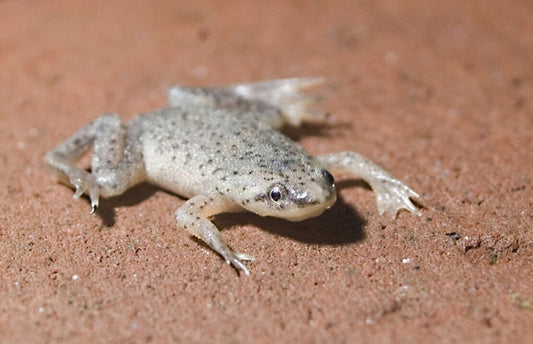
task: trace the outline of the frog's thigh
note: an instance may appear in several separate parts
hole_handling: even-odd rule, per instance
[[[118,117],[113,121],[109,120],[100,130],[97,135],[93,148],[91,169],[101,190],[102,196],[112,196],[121,194],[130,187],[140,182],[145,179],[145,169],[142,157],[142,145],[140,141],[140,129],[133,127],[126,128]]]
[[[61,173],[68,177],[73,173],[79,170],[74,164],[93,147],[95,141],[98,137],[103,128],[110,127],[116,127],[117,120],[120,125],[120,120],[116,114],[106,114],[99,117],[79,130],[73,135],[59,145],[53,150],[48,153],[45,158],[46,164],[57,174],[58,178],[64,181],[69,181],[62,178]]]
[[[228,247],[217,228],[208,218],[209,217],[220,213],[237,211],[239,208],[234,202],[224,197],[218,196],[197,195],[189,200],[176,211],[176,218],[178,226],[182,227],[190,233],[202,240],[225,259],[226,263],[231,264],[236,268],[248,275],[249,273],[246,267],[241,260],[253,260],[253,257],[243,254],[235,252]]]
[[[410,198],[417,198],[418,194],[402,182],[393,176],[379,165],[354,152],[343,152],[323,155],[316,157],[332,172],[346,172],[363,179],[371,186],[376,195],[379,213],[390,212],[394,218],[399,210],[403,209],[420,215],[419,209],[411,202]]]

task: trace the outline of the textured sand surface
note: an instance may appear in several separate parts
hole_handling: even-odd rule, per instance
[[[532,1],[459,0],[443,1],[161,1],[6,1],[0,2],[0,343],[87,342],[125,343],[164,342],[205,343],[348,343],[369,342],[392,343],[426,342],[533,343],[533,13]],[[53,181],[42,161],[45,153],[92,119],[109,110],[127,118],[165,105],[165,90],[174,83],[208,86],[295,76],[325,76],[328,80],[320,108],[332,113],[333,124],[326,127],[306,126],[286,131],[314,154],[353,149],[380,163],[420,193],[423,217],[402,213],[396,221],[378,215],[372,193],[360,183],[339,178],[340,199],[337,205],[318,218],[296,223],[244,214],[227,214],[214,218],[229,243],[237,250],[254,255],[257,261],[248,264],[252,277],[240,277],[215,254],[175,225],[173,213],[184,200],[143,183],[120,197],[103,200],[96,216],[90,216],[88,200],[72,200],[73,191]]]

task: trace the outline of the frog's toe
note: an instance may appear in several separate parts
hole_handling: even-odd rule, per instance
[[[226,263],[233,266],[235,268],[246,275],[246,276],[250,276],[249,270],[247,268],[243,261],[250,261],[254,260],[254,257],[245,254],[234,252],[230,253],[225,259]]]
[[[84,194],[85,190],[83,186],[84,185],[78,184],[74,184],[75,190],[75,192],[73,196],[74,199],[78,199],[80,197]]]
[[[228,260],[227,259],[226,263],[231,265],[238,270],[243,272],[246,276],[250,276],[249,270],[247,268],[239,259],[235,258],[234,259]]]
[[[254,261],[256,259],[253,256],[241,253],[234,252],[235,256],[240,260],[250,261]]]
[[[84,194],[88,195],[91,201],[91,214],[94,214],[98,206],[99,202],[99,187],[94,177],[89,173],[85,171],[81,171],[80,173],[76,173],[71,176],[70,181],[75,188],[75,192],[73,196],[76,199],[80,197]]]
[[[98,207],[98,198],[94,199],[91,198],[91,209],[90,214],[93,215],[96,211]]]

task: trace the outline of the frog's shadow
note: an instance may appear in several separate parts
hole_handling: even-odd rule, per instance
[[[298,142],[304,137],[310,137],[314,136],[319,137],[328,137],[332,135],[332,131],[338,128],[344,127],[351,126],[351,123],[345,122],[336,122],[334,123],[327,123],[327,126],[323,123],[304,123],[300,126],[285,126],[279,130],[285,135],[291,139]]]
[[[251,213],[225,214],[221,214],[216,216],[213,221],[220,229],[225,230],[237,225],[252,225],[273,234],[291,239],[296,241],[310,244],[327,245],[342,245],[362,241],[365,237],[364,229],[366,222],[352,206],[339,197],[333,207],[327,210],[319,216],[298,222],[292,222],[282,219],[270,217],[261,217]]]
[[[255,214],[245,212],[241,213],[226,213],[215,216],[213,221],[219,229],[225,230],[238,225],[252,225],[279,236],[287,237],[300,242],[325,245],[332,245],[347,244],[363,240],[365,236],[364,229],[366,222],[352,205],[345,202],[339,194],[337,201],[333,207],[325,211],[322,215],[299,222],[290,222],[286,220],[269,217],[261,217]],[[115,224],[116,208],[133,206],[142,202],[153,195],[158,191],[166,191],[145,183],[141,183],[125,192],[124,194],[102,200],[101,204],[96,213],[105,227],[111,227]],[[365,183],[357,180],[337,182],[340,187],[359,185],[357,186],[367,187]]]
[[[113,227],[115,224],[116,211],[114,210],[119,207],[130,207],[141,203],[155,194],[160,189],[147,183],[141,183],[129,189],[125,192],[123,194],[103,199],[101,199],[95,214],[101,219],[102,223],[105,227]],[[84,195],[83,197],[88,201],[88,198]]]

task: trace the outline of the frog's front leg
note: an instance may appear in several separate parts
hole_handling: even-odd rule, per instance
[[[91,215],[95,212],[98,205],[100,196],[106,197],[121,194],[130,186],[144,180],[144,169],[137,134],[137,128],[127,128],[116,114],[107,114],[98,118],[81,129],[45,156],[45,162],[59,181],[71,185],[76,189],[74,197],[78,198],[85,193],[91,198]],[[92,148],[91,174],[76,166],[76,162]]]
[[[343,152],[323,155],[316,157],[332,172],[347,172],[366,181],[371,187],[376,195],[378,208],[380,215],[386,212],[390,212],[394,218],[401,209],[405,209],[418,215],[421,215],[420,210],[411,202],[410,198],[416,198],[420,196],[406,185],[375,163],[354,152]]]
[[[191,234],[202,240],[206,243],[215,251],[223,257],[227,264],[231,264],[238,270],[242,271],[245,275],[250,275],[248,270],[242,261],[255,259],[251,256],[236,252],[230,249],[225,242],[216,226],[209,220],[209,217],[221,213],[238,211],[240,208],[232,201],[224,196],[218,195],[209,196],[207,195],[197,195],[189,200],[176,211],[176,219],[179,226],[184,228]]]

